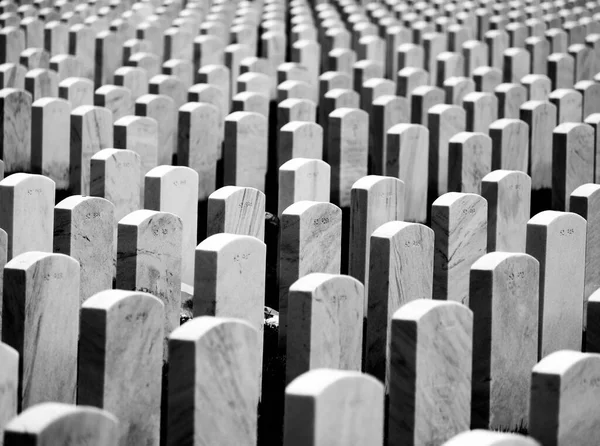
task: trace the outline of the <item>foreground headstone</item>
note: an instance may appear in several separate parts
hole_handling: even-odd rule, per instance
[[[115,255],[116,251],[116,222],[114,216],[114,205],[108,200],[97,197],[84,197],[77,195],[66,198],[54,207],[54,252],[69,255],[80,263],[80,302],[82,303],[93,295],[103,290],[112,288],[116,261]]]
[[[117,260],[116,289],[147,292],[159,298],[165,306],[164,334],[166,338],[179,324],[181,281],[182,222],[179,217],[171,213],[146,210],[139,210],[126,215],[118,224]],[[167,351],[165,342],[165,355]]]
[[[47,402],[30,408],[12,420],[6,427],[4,439],[4,446],[20,446],[28,444],[39,446],[44,445],[52,446],[65,445],[92,444],[96,446],[115,446],[118,442],[119,434],[118,421],[116,417],[107,411],[85,406],[78,406],[53,402]]]
[[[382,225],[372,233],[370,246],[368,302],[366,341],[366,350],[364,354],[366,361],[365,371],[369,373],[388,385],[389,367],[389,346],[392,314],[403,305],[415,299],[432,299],[432,291],[434,247],[434,231],[425,225],[398,221],[392,221]]]
[[[283,213],[281,219],[279,278],[279,349],[284,351],[286,344],[286,332],[288,297],[289,287],[298,279],[310,273],[317,272],[333,274],[339,274],[341,263],[341,247],[342,213],[340,208],[330,203],[324,203],[308,201],[299,201],[288,207]]]
[[[389,393],[389,414],[388,437],[390,444],[418,445],[423,444],[438,444],[469,428],[470,420],[472,347],[473,341],[473,314],[467,307],[456,302],[443,302],[427,299],[419,299],[404,305],[393,315],[391,331]]]
[[[22,173],[17,173],[7,177],[0,182],[0,227],[8,234],[7,258],[10,259],[22,253],[29,251],[37,251],[52,252],[53,240],[53,221],[54,217],[53,210],[55,195],[55,183],[45,176]]]
[[[488,229],[487,248],[488,252],[496,251],[519,252],[525,252],[526,244],[526,234],[527,222],[530,216],[531,194],[531,178],[525,173],[521,171],[495,170],[483,177],[481,184],[481,195],[488,201]]]
[[[372,377],[359,372],[328,369],[316,369],[303,374],[287,386],[285,398],[284,446],[357,446],[367,444],[382,444],[384,436],[384,390],[382,384]]]
[[[583,320],[585,326],[586,320],[587,306],[587,302],[590,297],[600,286],[600,245],[599,241],[600,233],[600,206],[600,185],[590,183],[580,186],[574,190],[570,198],[570,211],[575,213],[586,219],[586,257],[584,295],[584,307]]]
[[[4,444],[4,428],[8,422],[17,416],[19,393],[18,394],[19,378],[19,354],[15,349],[4,343],[0,343],[0,356],[3,366],[0,372],[0,399],[2,403],[0,406],[0,434],[2,437],[0,444]]]
[[[220,233],[228,233],[252,236],[264,241],[265,219],[265,194],[257,189],[249,187],[225,186],[212,193],[208,198],[207,217],[207,236]]]
[[[481,446],[540,446],[540,444],[531,438],[516,434],[500,432],[495,432],[478,429],[461,433],[441,445],[444,446],[470,446],[474,445]]]
[[[259,380],[258,333],[249,323],[236,319],[204,316],[192,320],[175,330],[169,337],[169,385],[167,401],[168,409],[167,445],[172,446],[184,444],[233,444],[250,446],[256,444],[257,420],[257,408],[259,397]]]
[[[531,218],[527,225],[527,235],[526,252],[536,258],[540,264],[540,303],[538,357],[542,358],[555,351],[567,348],[577,350],[581,348],[583,320],[585,261],[586,221],[577,214],[553,211],[544,211]]]
[[[474,319],[473,336],[475,340],[490,340],[486,342],[473,342],[473,362],[471,420],[472,427],[508,430],[512,431],[528,425],[530,373],[537,360],[539,293],[539,262],[530,255],[517,253],[492,252],[483,256],[472,265],[470,278],[469,303]]]
[[[288,296],[286,366],[286,382],[290,382],[300,375],[312,369],[325,368],[361,371],[361,365],[363,338],[363,313],[364,285],[351,276],[317,273],[312,273],[300,278],[290,287]]]
[[[479,195],[450,192],[436,199],[432,205],[431,227],[435,234],[435,251],[434,262],[433,299],[452,300],[468,305],[469,274],[471,265],[480,257],[486,253],[487,239],[487,201]]]
[[[77,349],[79,329],[79,311],[80,267],[78,262],[69,256],[35,251],[29,251],[13,258],[5,265],[4,274],[2,315],[2,340],[17,350],[21,359],[19,392],[20,410],[25,409],[39,403],[50,401],[69,403],[75,403],[77,378]],[[52,385],[48,385],[48,376],[52,377]]]
[[[119,444],[123,446],[133,444],[158,445],[160,436],[161,379],[164,306],[156,297],[146,293],[117,290],[106,290],[92,296],[82,305],[78,368],[78,404],[98,407],[108,411],[119,418]]]
[[[545,446],[595,445],[600,435],[600,428],[596,415],[600,409],[600,399],[599,390],[596,384],[600,370],[600,355],[566,350],[561,350],[545,357],[533,368],[531,387],[530,434]]]

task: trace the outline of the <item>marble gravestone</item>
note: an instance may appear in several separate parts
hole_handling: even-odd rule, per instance
[[[278,212],[279,217],[288,206],[298,201],[318,201],[329,202],[330,192],[330,176],[331,170],[329,165],[320,159],[293,158],[282,165],[279,169]]]
[[[349,241],[348,274],[363,283],[368,290],[370,239],[372,233],[383,224],[389,221],[403,220],[405,197],[404,183],[397,178],[374,175],[370,175],[361,178],[353,184],[351,191],[351,207]],[[365,314],[367,309],[367,300],[365,297],[364,308]]]
[[[341,247],[342,213],[340,208],[331,203],[327,203],[308,201],[299,201],[285,209],[281,217],[281,228],[279,262],[279,350],[285,351],[287,333],[286,335],[287,312],[289,287],[298,279],[310,273],[316,272],[334,274],[339,274],[341,265]]]
[[[161,380],[164,306],[159,299],[147,293],[107,289],[96,294],[83,303],[81,310],[81,327],[78,364],[78,404],[93,406],[104,409],[117,416],[119,423],[119,444],[123,446],[133,444],[158,445],[160,437]]]
[[[449,301],[443,302],[427,299],[419,299],[406,304],[394,313],[391,324],[388,439],[393,444],[417,445],[422,444],[439,444],[470,427],[471,376],[473,333],[473,316],[471,311],[461,303]]]
[[[114,149],[110,148],[99,151],[90,159],[90,195],[107,199],[114,205],[114,216],[116,223],[129,213],[141,208],[140,196],[141,192],[141,162],[140,155],[131,150]]]
[[[9,422],[4,433],[4,446],[21,446],[26,444],[39,445],[60,445],[80,444],[84,441],[95,446],[113,446],[117,444],[119,435],[118,421],[116,417],[107,411],[87,406],[78,406],[56,402],[46,402],[34,406],[24,411],[18,416]]]
[[[536,258],[540,264],[539,284],[540,300],[538,358],[542,358],[553,352],[566,348],[577,350],[581,348],[583,321],[585,264],[586,221],[577,214],[567,212],[543,211],[531,218],[527,224],[526,252]]]
[[[4,343],[0,343],[0,356],[3,366],[0,372],[0,399],[2,402],[0,405],[0,435],[2,438],[0,442],[3,446],[4,433],[4,429],[7,423],[12,419],[17,416],[18,403],[19,395],[18,391],[19,383],[19,354],[14,348]]]
[[[238,319],[203,316],[192,320],[175,330],[169,337],[169,386],[167,398],[167,445],[172,446],[184,444],[233,444],[250,446],[256,444],[257,426],[257,406],[259,399],[259,380],[258,333],[249,323]],[[206,401],[211,401],[211,410],[206,410]]]
[[[194,250],[197,243],[198,195],[198,174],[192,168],[181,166],[171,166],[161,165],[148,172],[145,177],[144,208],[152,210],[172,213],[180,218],[183,225],[181,263],[182,261],[181,280],[187,284],[192,284],[194,280]]]
[[[103,290],[112,288],[115,275],[116,253],[116,232],[115,207],[110,201],[97,197],[83,197],[75,194],[63,200],[54,207],[54,252],[69,255],[80,263],[80,302],[82,303],[94,294]]]
[[[384,390],[382,384],[371,376],[355,371],[328,369],[318,369],[304,373],[287,386],[285,394],[284,444],[288,446],[356,446],[368,444],[382,444],[384,436]]]
[[[246,235],[255,237],[262,241],[264,240],[265,222],[265,194],[259,190],[251,187],[225,186],[212,193],[208,198],[207,217],[207,236],[219,233],[228,233]]]
[[[434,246],[434,231],[425,225],[400,221],[391,221],[380,226],[371,234],[369,269],[370,278],[368,291],[367,324],[365,348],[365,371],[376,377],[388,386],[389,366],[389,346],[392,315],[403,305],[415,299],[432,299],[432,293]]]
[[[473,359],[471,427],[513,431],[528,425],[529,407],[529,390],[532,367],[536,364],[538,355],[539,262],[530,255],[520,253],[490,252],[479,259],[471,266],[469,295],[469,306],[473,313]],[[476,340],[489,340],[482,343]]]
[[[79,316],[80,264],[74,259],[66,255],[35,251],[28,251],[15,257],[5,265],[4,272],[2,315],[2,340],[16,350],[21,358],[19,394],[19,410],[28,408],[36,404],[51,401],[75,404],[77,381],[77,355],[79,328]],[[49,384],[48,376],[54,377]]]
[[[129,214],[118,222],[116,289],[147,292],[159,298],[165,306],[164,331],[165,339],[179,324],[179,315],[181,304],[181,259],[183,232],[181,218],[171,213],[148,210],[138,210]],[[167,354],[167,345],[165,340],[165,354]]]
[[[545,446],[592,445],[596,443],[600,433],[600,426],[597,422],[597,414],[599,410],[599,390],[596,384],[600,375],[600,355],[593,353],[582,353],[578,351],[560,350],[546,356],[533,368],[531,382],[530,435]]]
[[[362,303],[364,299],[364,287],[361,282],[351,276],[319,273],[311,273],[300,278],[289,287],[287,317],[286,382],[290,382],[302,374],[312,369],[327,368],[361,371],[363,335],[362,321],[363,317]]]
[[[0,227],[8,234],[7,253],[8,260],[22,253],[30,251],[37,251],[52,252],[53,240],[53,210],[55,195],[55,182],[46,177],[41,175],[18,173],[9,176],[0,181]]]
[[[195,267],[193,305],[194,317],[211,316],[236,318],[247,321],[258,333],[257,343],[259,362],[262,365],[263,351],[263,337],[265,290],[266,245],[260,240],[253,236],[222,233],[218,233],[209,237],[197,246],[195,253]]]
[[[487,241],[487,201],[479,195],[450,192],[441,196],[432,203],[432,210],[431,227],[435,234],[435,243],[433,289],[433,299],[452,300],[468,305],[469,273],[472,263],[486,253]]]

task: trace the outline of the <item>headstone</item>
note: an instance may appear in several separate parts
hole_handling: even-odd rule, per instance
[[[448,145],[448,190],[451,192],[458,192],[479,194],[481,191],[481,179],[492,170],[492,139],[484,133],[472,132],[460,132],[450,138]]]
[[[7,172],[29,171],[31,167],[31,136],[32,96],[28,91],[11,88],[5,88],[0,91],[0,110],[2,110],[2,118],[0,121],[2,138],[0,148],[1,154],[0,158],[4,161]],[[0,31],[0,44],[1,42],[2,31]]]
[[[249,187],[225,186],[212,193],[208,198],[207,219],[207,236],[220,233],[227,233],[252,236],[264,241],[265,215],[265,194],[257,189]]]
[[[552,133],[556,125],[556,108],[552,103],[545,101],[529,101],[522,105],[520,119],[529,125],[530,156],[529,171],[532,181],[532,190],[547,189],[551,188],[552,182]]]
[[[349,108],[338,108],[329,114],[329,124],[328,137],[325,161],[331,165],[331,198],[333,203],[337,203],[341,207],[350,207],[350,196],[351,188],[355,181],[367,175],[368,149],[368,114],[362,110]]]
[[[384,436],[384,392],[382,384],[372,377],[355,371],[327,369],[318,369],[304,373],[286,387],[285,398],[284,443],[287,446],[338,446],[347,445],[356,446],[369,443],[382,444]],[[335,412],[336,416],[329,416]]]
[[[266,245],[254,236],[219,233],[210,236],[197,246],[195,253],[195,270],[193,304],[194,317],[209,316],[236,318],[247,321],[258,333],[257,346],[257,355],[261,365],[263,356],[263,336],[265,293],[266,255]]]
[[[588,299],[600,286],[600,271],[597,264],[600,262],[598,238],[598,217],[600,217],[598,210],[599,202],[598,202],[600,186],[592,183],[588,183],[578,187],[571,193],[570,200],[569,211],[577,214],[586,219],[586,257],[584,295],[584,311],[583,316],[584,326],[586,322],[587,306]],[[588,340],[589,338],[589,331],[592,327],[588,331]]]
[[[466,431],[457,435],[443,444],[442,446],[463,446],[468,445],[489,446],[541,446],[534,439],[517,434],[491,431],[477,429],[470,431]]]
[[[569,122],[582,122],[583,104],[583,97],[581,93],[571,88],[556,89],[549,94],[549,101],[555,105],[557,110],[557,125]]]
[[[498,101],[496,96],[490,93],[474,92],[465,96],[463,100],[463,106],[466,112],[466,130],[470,132],[481,132],[487,134],[490,125],[497,120],[498,114]]]
[[[582,340],[584,292],[586,225],[585,220],[577,214],[553,211],[543,211],[530,219],[527,225],[527,233],[526,252],[536,258],[540,263],[540,302],[538,358],[542,358],[553,352],[566,348],[577,350],[581,348]]]
[[[92,156],[100,150],[111,147],[113,143],[113,121],[111,112],[107,108],[85,105],[71,111],[70,154],[70,188],[74,194],[88,195],[90,188],[90,161]]]
[[[257,426],[257,406],[259,398],[259,380],[258,333],[250,324],[242,320],[204,316],[190,321],[175,330],[169,337],[169,386],[167,398],[167,446],[193,443],[251,445],[256,444]],[[211,401],[211,410],[206,410],[206,401]]]
[[[339,274],[341,265],[341,236],[342,214],[341,209],[330,203],[324,203],[309,201],[300,201],[293,204],[284,210],[281,217],[281,223],[279,277],[279,350],[285,351],[287,332],[287,315],[289,287],[298,279],[308,274],[315,272],[334,274]]]
[[[570,195],[579,186],[594,181],[594,160],[595,156],[594,143],[594,129],[590,125],[572,122],[568,122],[557,126],[553,131],[552,184],[552,205],[554,210],[569,210]]]
[[[409,103],[406,98],[393,95],[380,95],[372,104],[369,127],[370,132],[369,160],[371,173],[381,175],[385,174],[387,159],[387,132],[395,125],[402,122],[408,122],[410,117]]]
[[[277,156],[279,166],[290,160],[296,158],[323,159],[323,130],[322,126],[313,122],[309,122],[298,119],[295,119],[283,125],[279,130],[278,141],[279,142]]]
[[[530,435],[544,445],[565,446],[571,444],[591,445],[595,443],[600,434],[599,427],[594,414],[598,412],[598,390],[595,384],[598,377],[600,366],[600,358],[599,354],[582,353],[578,351],[563,350],[552,353],[543,359],[532,369]]]
[[[107,411],[87,406],[78,406],[56,402],[46,402],[32,407],[24,411],[7,425],[4,436],[4,446],[14,446],[23,445],[28,443],[36,445],[80,444],[84,441],[99,446],[111,446],[117,444],[119,436],[119,423],[116,417]]]
[[[138,210],[129,214],[119,221],[118,226],[116,281],[116,289],[147,292],[159,298],[165,306],[164,335],[168,336],[179,324],[181,282],[182,222],[178,216],[165,212],[146,210]],[[165,342],[165,356],[167,351]]]
[[[216,180],[216,163],[221,151],[219,127],[220,112],[216,106],[205,103],[188,102],[179,109],[178,128],[177,159],[178,164],[192,168],[198,175],[198,200],[204,200],[215,190]]]
[[[176,111],[174,99],[164,95],[149,94],[139,97],[135,104],[135,115],[153,118],[158,124],[158,165],[171,164],[173,155],[175,151]]]
[[[116,232],[115,207],[110,201],[97,197],[83,197],[79,195],[74,195],[66,198],[56,205],[54,209],[54,252],[69,255],[80,263],[80,289],[79,296],[81,304],[91,296],[101,291],[112,288],[116,261],[116,242],[115,238]]]
[[[429,186],[440,195],[448,191],[448,164],[449,142],[452,137],[466,129],[466,114],[463,108],[453,105],[439,104],[429,109],[429,130],[430,134],[429,141]]]
[[[82,305],[78,371],[78,404],[101,408],[117,416],[119,421],[119,445],[133,444],[159,445],[160,434],[161,380],[164,307],[160,300],[147,293],[108,289],[92,296]]]
[[[112,149],[103,149],[92,156],[90,162],[90,195],[107,199],[114,204],[114,217],[116,223],[129,213],[141,208],[141,163],[140,156],[132,150]]]
[[[70,103],[72,111],[82,105],[93,105],[93,96],[94,90],[92,81],[82,77],[72,77],[66,79],[59,83],[59,97],[66,100]]]
[[[246,112],[235,112],[225,117],[224,165],[224,181],[226,185],[244,186],[253,187],[262,191],[265,191],[265,177],[267,169],[267,152],[268,124],[266,118],[258,113]]]
[[[492,141],[492,170],[502,169],[509,170],[518,170],[524,172],[528,172],[529,158],[529,127],[525,122],[518,119],[508,119],[504,118],[493,122],[489,128],[489,135]]]
[[[36,130],[31,133],[31,168],[32,172],[45,175],[55,181],[57,189],[67,189],[69,185],[69,144],[70,120],[71,106],[68,101],[60,98],[40,98],[32,104],[32,127]]]
[[[361,371],[363,335],[363,311],[361,303],[364,299],[364,286],[357,279],[343,275],[312,273],[298,279],[290,288],[289,292],[286,375],[286,382],[290,382],[302,374],[313,369],[326,368]]]
[[[432,289],[434,248],[434,233],[430,228],[421,224],[394,221],[383,224],[372,233],[371,237],[369,269],[370,278],[368,293],[368,303],[365,357],[366,359],[365,370],[389,386],[389,357],[390,335],[392,315],[405,304],[416,299],[432,299]]]
[[[171,213],[181,218],[182,226],[181,279],[184,283],[190,284],[194,283],[194,250],[197,243],[198,195],[198,175],[193,169],[182,166],[171,166],[161,165],[148,172],[145,177],[144,209]]]
[[[483,256],[472,265],[470,277],[470,308],[473,312],[473,340],[487,340],[487,342],[473,342],[473,362],[471,420],[471,427],[514,431],[528,425],[531,369],[537,362],[539,291],[539,262],[529,255],[520,253],[492,252]]]
[[[431,214],[431,227],[435,234],[435,243],[433,293],[433,299],[456,301],[468,305],[469,274],[471,265],[480,257],[486,253],[487,239],[487,201],[477,194],[450,192],[441,196],[433,202]]]
[[[94,98],[94,104],[101,107],[104,107],[111,111],[114,123],[123,116],[133,115],[134,108],[133,107],[134,104],[131,92],[128,88],[115,85],[103,85],[95,91]]]
[[[20,354],[20,363],[19,410],[26,409],[36,404],[51,401],[69,403],[75,403],[77,383],[77,356],[79,325],[79,263],[74,259],[66,255],[35,251],[28,251],[15,257],[5,265],[4,271],[2,321],[2,340],[13,348]],[[48,376],[52,377],[52,385],[48,385]]]
[[[485,176],[481,183],[481,195],[488,201],[488,229],[487,248],[489,252],[497,251],[514,252],[525,252],[526,244],[526,229],[530,214],[531,194],[531,178],[525,173],[521,171],[495,170]]]
[[[393,444],[440,444],[458,433],[468,429],[470,424],[472,346],[473,342],[473,314],[467,307],[456,302],[441,302],[428,299],[419,299],[406,304],[394,313],[391,323],[388,440]]]
[[[314,201],[329,202],[330,192],[330,176],[331,170],[328,164],[319,159],[293,158],[282,165],[279,169],[278,212],[279,218],[287,207],[299,201]]]
[[[497,86],[495,90],[495,94],[498,100],[498,118],[517,119],[519,118],[520,108],[527,100],[527,90],[523,85],[516,83],[504,83]]]
[[[392,221],[404,220],[405,191],[403,182],[397,178],[374,175],[369,175],[358,180],[352,185],[351,194],[351,205],[349,243],[348,274],[363,283],[368,291],[369,277],[370,238],[373,232],[383,224]],[[365,295],[364,302],[364,312],[366,315],[368,302]]]
[[[53,211],[55,194],[55,183],[46,176],[22,173],[17,173],[9,176],[0,181],[0,226],[6,233],[8,237],[7,250],[7,259],[11,259],[19,254],[32,251],[52,252]]]

